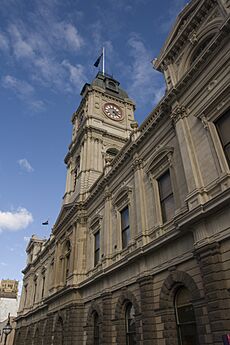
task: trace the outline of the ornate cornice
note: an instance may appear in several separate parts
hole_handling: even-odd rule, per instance
[[[195,9],[193,7],[190,14],[184,14],[184,20],[183,17],[183,12],[180,14],[181,18],[179,22],[177,27],[166,45],[159,56],[154,62],[154,68],[155,68],[163,72],[165,68],[169,61],[174,61],[181,52],[181,51],[188,41],[189,36],[189,41],[193,44],[195,44],[197,40],[196,35],[196,31],[200,24],[206,19],[210,12],[214,7],[217,4],[215,0],[206,0],[199,3],[198,0]],[[185,7],[185,13],[187,10]]]

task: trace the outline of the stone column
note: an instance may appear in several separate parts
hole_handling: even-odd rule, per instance
[[[230,329],[230,296],[226,286],[225,278],[225,274],[221,259],[220,245],[217,243],[213,243],[205,246],[201,248],[195,250],[195,256],[198,262],[200,268],[207,304],[208,315],[211,332],[213,339],[212,344],[217,345],[222,345],[222,335],[228,333]]]
[[[157,341],[154,313],[154,305],[153,282],[153,278],[152,276],[149,276],[141,278],[138,280],[140,292],[141,312],[142,318],[141,316],[142,322],[142,329],[139,333],[138,330],[137,329],[137,334],[138,334],[142,333],[143,337],[143,345],[151,345],[158,342]]]

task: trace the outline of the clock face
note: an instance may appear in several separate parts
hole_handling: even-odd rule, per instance
[[[105,104],[103,109],[106,115],[110,118],[114,120],[118,120],[116,121],[122,120],[123,116],[122,115],[122,110],[116,105],[112,103],[107,103]]]

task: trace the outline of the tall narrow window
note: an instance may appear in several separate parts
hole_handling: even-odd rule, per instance
[[[64,267],[64,274],[65,284],[67,283],[67,279],[69,275],[70,263],[71,246],[71,244],[69,240],[67,240],[65,244],[65,250]]]
[[[216,121],[216,125],[223,148],[223,149],[229,165],[230,165],[230,108],[225,114]]]
[[[97,313],[95,312],[93,316],[94,318],[93,323],[94,321],[94,327],[93,334],[94,340],[93,344],[95,345],[99,345],[99,317]]]
[[[35,303],[37,290],[37,280],[38,279],[34,280],[34,290],[33,301],[33,305]]]
[[[128,305],[126,307],[125,317],[126,329],[126,345],[136,345],[136,331],[134,314],[135,314],[133,305],[131,304],[133,303],[128,303]]]
[[[168,221],[174,217],[174,200],[172,188],[171,184],[170,173],[168,169],[158,180],[161,207],[162,217],[163,224],[164,223]]]
[[[45,274],[43,274],[42,277],[42,297],[41,295],[42,299],[44,297],[45,283]]]
[[[100,260],[100,231],[98,231],[94,236],[94,243],[95,241],[94,247],[95,245],[94,254],[94,265],[96,266]]]
[[[196,324],[195,320],[195,316],[193,306],[191,302],[191,295],[188,289],[182,286],[177,292],[175,296],[175,303],[174,303],[176,318],[178,334],[179,345],[196,345],[198,344]]]
[[[130,232],[129,215],[129,209],[127,205],[120,213],[121,215],[121,223],[122,241],[122,248],[126,248],[128,245],[130,238]]]
[[[24,308],[26,306],[27,300],[28,287],[26,284],[24,287]]]

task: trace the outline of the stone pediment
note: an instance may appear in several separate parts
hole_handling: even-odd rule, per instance
[[[59,214],[55,224],[54,227],[54,229],[64,220],[69,212],[72,208],[73,205],[71,204],[66,204],[68,205],[63,205],[63,206]]]
[[[188,41],[192,42],[194,38],[194,34],[208,17],[213,8],[218,6],[216,1],[212,0],[193,0],[186,6],[178,16],[175,24],[166,42],[157,59],[153,61],[154,68],[162,72],[170,63],[174,63],[177,57],[181,52]]]

